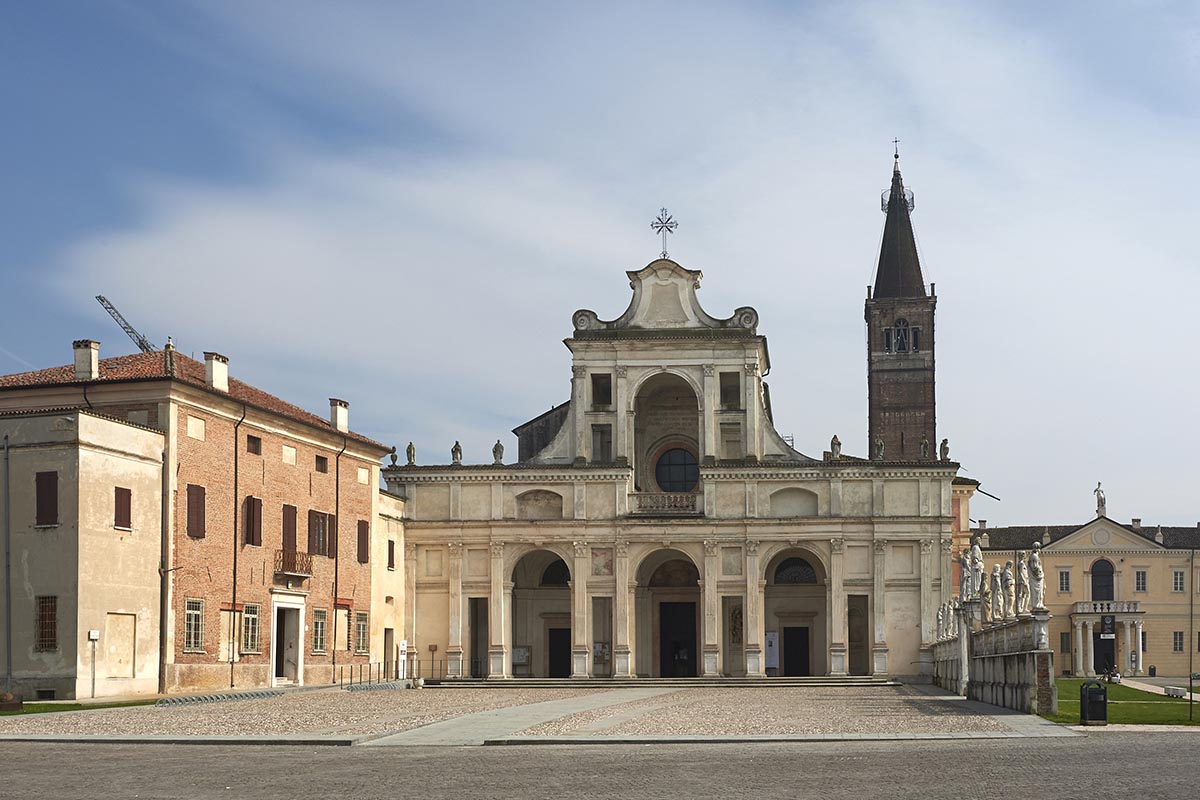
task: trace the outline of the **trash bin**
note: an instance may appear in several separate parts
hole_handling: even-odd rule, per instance
[[[1094,680],[1090,680],[1083,683],[1080,688],[1080,725],[1107,725],[1107,690],[1103,683]]]
[[[1152,677],[1156,677],[1156,666],[1152,664],[1149,668],[1149,676]]]

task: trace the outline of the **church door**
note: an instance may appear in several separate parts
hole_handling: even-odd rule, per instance
[[[660,607],[660,677],[696,677],[697,672],[696,645],[696,602],[661,602]]]
[[[784,627],[783,632],[783,676],[807,676],[811,675],[810,668],[809,627]]]
[[[550,678],[565,678],[570,677],[571,669],[571,633],[570,628],[551,628],[547,630],[548,636],[548,673]]]

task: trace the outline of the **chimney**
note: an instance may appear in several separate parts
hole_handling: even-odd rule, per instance
[[[1051,537],[1048,526],[1045,526],[1042,541],[1042,546],[1048,546],[1051,542]]]
[[[981,532],[980,539],[980,544],[982,549],[988,549],[990,546],[990,536],[985,530]]]
[[[205,351],[204,354],[206,366],[206,383],[210,387],[223,392],[229,392],[228,373],[228,358],[218,353]]]
[[[1141,518],[1132,518],[1131,522],[1132,528],[1136,531],[1140,531],[1141,527]]]
[[[978,522],[978,529],[981,531],[985,531],[987,528],[987,519],[979,519]]]
[[[77,340],[73,342],[74,358],[74,373],[76,381],[90,381],[99,379],[98,353],[99,343],[94,340]]]
[[[1154,539],[1159,544],[1163,544],[1164,540],[1160,524],[1157,528]]]
[[[344,433],[348,432],[348,402],[335,398],[330,398],[330,424],[337,430]]]

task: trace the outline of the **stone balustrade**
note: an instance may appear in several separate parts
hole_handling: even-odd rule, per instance
[[[701,494],[680,492],[658,493],[641,492],[631,494],[633,511],[637,514],[654,515],[696,515],[701,513],[702,506],[699,500]]]
[[[1081,601],[1073,604],[1072,613],[1077,614],[1102,614],[1137,613],[1141,612],[1139,601]]]

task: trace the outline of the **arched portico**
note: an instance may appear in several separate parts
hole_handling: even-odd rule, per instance
[[[572,602],[571,573],[566,559],[555,550],[530,548],[515,557],[511,573],[511,615],[508,622],[511,626],[510,673],[513,677],[569,677],[571,673],[571,624]]]
[[[802,676],[827,674],[831,669],[829,654],[831,626],[828,570],[819,553],[805,547],[787,546],[768,554],[764,571],[764,665],[768,676]]]
[[[691,556],[677,548],[662,548],[646,554],[637,566],[635,598],[636,671],[638,675],[654,677],[695,677],[700,674],[703,609],[700,578],[702,569]]]

